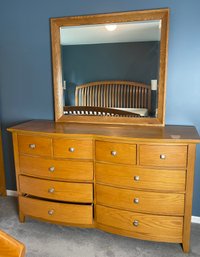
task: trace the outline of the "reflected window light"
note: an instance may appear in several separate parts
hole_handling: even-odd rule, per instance
[[[112,31],[116,30],[117,26],[116,24],[109,24],[105,25],[106,30],[108,31]]]

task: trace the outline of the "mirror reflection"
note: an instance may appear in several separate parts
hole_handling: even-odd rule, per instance
[[[93,25],[71,26],[61,27],[60,33],[62,69],[63,89],[63,103],[65,115],[89,115],[135,117],[157,117],[157,102],[159,91],[159,75],[161,24],[161,20],[146,21],[122,23]]]

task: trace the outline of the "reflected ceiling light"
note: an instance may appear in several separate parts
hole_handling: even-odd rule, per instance
[[[116,30],[117,26],[116,24],[109,24],[105,25],[105,27],[108,31],[112,31]]]

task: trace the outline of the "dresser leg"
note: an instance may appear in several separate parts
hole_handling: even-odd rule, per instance
[[[189,253],[190,249],[190,245],[189,242],[184,242],[183,241],[182,246],[184,253]]]
[[[26,222],[25,221],[25,216],[20,210],[19,213],[19,221],[22,223]]]

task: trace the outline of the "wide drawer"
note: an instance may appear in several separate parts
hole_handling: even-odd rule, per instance
[[[41,200],[34,199],[26,197],[21,197],[20,195],[19,200],[19,204],[20,210],[24,215],[28,215],[29,216],[43,219],[49,221],[63,223],[78,224],[83,225],[92,224],[93,222],[93,209],[92,205],[85,205],[71,204],[59,203]]]
[[[104,183],[106,184],[129,188],[155,190],[179,192],[185,192],[185,180],[186,170],[173,170],[155,169],[139,168],[135,166],[123,165],[106,164],[96,163],[96,179],[97,183]]]
[[[52,140],[51,138],[36,136],[22,135],[18,135],[18,142],[19,152],[23,154],[35,155],[44,156],[51,156],[52,154]]]
[[[140,165],[149,166],[171,167],[184,168],[186,167],[187,163],[187,146],[173,145],[172,146],[168,145],[140,145],[139,149],[139,161]]]
[[[90,140],[77,140],[69,139],[59,138],[53,140],[54,153],[54,157],[68,158],[77,159],[93,159],[93,142]]]
[[[106,142],[100,141],[96,141],[96,160],[99,161],[116,163],[127,164],[136,164],[136,145],[124,143]]]
[[[170,242],[182,242],[183,218],[181,217],[166,216],[156,215],[152,215],[120,210],[103,206],[97,205],[96,210],[97,223],[107,226],[120,229],[124,231],[132,232],[134,237],[136,237],[150,240]],[[131,235],[128,232],[127,235]]]
[[[75,183],[62,182],[46,180],[33,178],[25,176],[19,176],[19,180],[20,190],[23,194],[24,193],[43,198],[68,202],[93,203],[93,184]]]
[[[96,194],[97,204],[106,205],[112,207],[120,208],[133,211],[145,212],[153,214],[176,215],[184,215],[184,194],[166,193],[149,192],[132,190],[123,189],[107,186],[100,185],[96,185]]]
[[[93,162],[78,161],[66,160],[61,160],[49,159],[37,157],[25,156],[21,155],[19,158],[20,168],[20,173],[34,176],[38,176],[47,178],[52,179],[57,179],[87,181],[92,181],[93,179]]]

